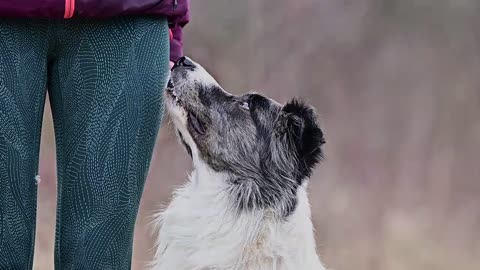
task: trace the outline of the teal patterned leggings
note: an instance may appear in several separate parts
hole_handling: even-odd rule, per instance
[[[55,248],[55,267],[62,270],[79,269],[130,269],[132,250],[133,230],[141,196],[162,115],[162,91],[168,77],[169,39],[167,22],[164,18],[125,17],[105,20],[80,19],[64,20],[0,19],[0,270],[32,269],[36,215],[38,160],[42,117],[47,88],[53,113],[57,154],[58,196]]]

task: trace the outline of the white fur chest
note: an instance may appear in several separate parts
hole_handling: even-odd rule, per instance
[[[295,212],[286,220],[278,221],[264,211],[256,211],[235,215],[230,207],[231,202],[226,191],[226,182],[221,175],[196,170],[186,185],[177,190],[172,201],[165,211],[159,214],[155,221],[156,225],[161,226],[157,250],[152,270],[286,270],[295,269],[310,270],[324,269],[316,255],[312,224],[310,220],[310,211],[304,186],[299,190],[298,206]]]

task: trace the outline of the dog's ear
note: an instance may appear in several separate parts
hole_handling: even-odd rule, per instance
[[[282,108],[275,126],[275,132],[282,142],[287,144],[291,150],[295,152],[299,160],[300,173],[302,177],[309,177],[315,164],[319,162],[322,157],[322,152],[321,147],[325,142],[324,135],[317,122],[317,117],[314,108],[297,99],[293,99],[285,104]]]

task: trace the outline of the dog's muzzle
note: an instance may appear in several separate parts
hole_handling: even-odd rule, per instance
[[[185,56],[184,56],[180,58],[175,62],[173,68],[172,66],[172,70],[173,70],[178,67],[187,67],[194,68],[195,66],[194,62],[189,58]]]

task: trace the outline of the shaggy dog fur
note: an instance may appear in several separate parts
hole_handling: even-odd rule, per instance
[[[323,131],[319,128],[313,108],[297,100],[293,100],[282,106],[273,100],[259,94],[251,93],[238,96],[228,93],[198,64],[187,58],[181,58],[172,69],[171,79],[165,92],[165,102],[179,138],[193,160],[194,169],[186,184],[175,192],[173,199],[166,209],[157,215],[153,223],[160,229],[152,270],[318,270],[325,269],[317,256],[310,210],[307,194],[307,183],[313,168],[322,157]]]

